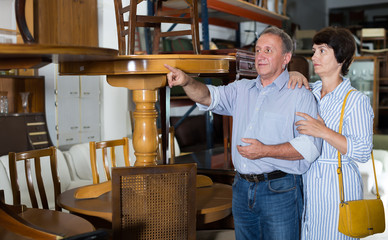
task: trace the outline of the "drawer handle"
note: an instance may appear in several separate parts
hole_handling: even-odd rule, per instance
[[[77,129],[79,128],[77,126],[73,126],[69,128],[72,130]]]
[[[94,139],[96,137],[92,136],[89,136],[88,139]]]
[[[64,141],[73,141],[74,138],[69,138]]]
[[[25,125],[29,126],[40,126],[45,125],[45,122],[30,122]]]
[[[35,142],[31,144],[33,145],[36,146],[34,145],[39,145],[48,144],[48,141],[43,141],[39,142]]]
[[[89,126],[85,126],[82,128],[87,129],[92,128]]]

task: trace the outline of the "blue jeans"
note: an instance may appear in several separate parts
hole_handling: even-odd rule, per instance
[[[288,174],[281,178],[259,182],[249,182],[244,179],[237,173],[234,180],[233,187],[233,205],[232,209],[234,220],[236,239],[241,240],[300,240],[300,224],[303,208],[302,190],[303,188],[301,175]]]

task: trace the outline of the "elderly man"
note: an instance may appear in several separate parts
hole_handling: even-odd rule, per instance
[[[320,139],[297,133],[295,123],[302,118],[295,115],[296,112],[303,112],[317,118],[317,105],[313,96],[305,87],[294,90],[287,88],[289,74],[286,67],[292,56],[292,39],[282,30],[272,26],[263,31],[256,44],[255,65],[258,75],[255,80],[242,79],[225,86],[217,87],[200,83],[178,69],[165,65],[171,72],[167,75],[169,86],[182,86],[188,97],[195,101],[201,110],[208,110],[223,115],[233,116],[232,151],[232,159],[237,172],[233,185],[233,211],[236,239],[245,239],[249,240],[258,239],[299,239],[300,229],[300,221],[303,209],[302,190],[303,186],[301,175],[320,154],[321,143]]]

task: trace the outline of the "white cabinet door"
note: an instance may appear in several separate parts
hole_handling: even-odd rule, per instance
[[[57,75],[57,91],[58,97],[59,99],[66,98],[79,98],[80,94],[80,91],[79,76],[63,76]]]
[[[83,98],[91,98],[99,100],[100,90],[100,77],[98,76],[81,76],[81,86],[80,97]]]
[[[100,76],[81,76],[81,99],[80,103],[81,111],[81,141],[83,142],[96,141],[100,141],[100,84],[99,86]]]
[[[58,124],[57,128],[58,140],[58,145],[60,146],[64,145],[75,144],[79,142],[80,121],[79,92],[79,76],[61,76],[57,75],[57,108]]]

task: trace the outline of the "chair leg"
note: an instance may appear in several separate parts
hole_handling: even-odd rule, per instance
[[[192,18],[192,27],[191,25],[192,31],[192,39],[194,54],[200,54],[200,49],[199,30],[199,23],[198,17],[199,19],[198,12],[198,6],[197,1],[193,1],[190,10],[190,14]]]
[[[130,11],[129,18],[130,18],[129,22],[128,31],[129,31],[128,38],[128,54],[132,55],[134,54],[135,46],[135,42],[136,24],[136,20],[137,4],[137,0],[131,0],[130,3]]]
[[[161,29],[161,23],[159,23],[158,26],[154,27],[153,42],[153,54],[156,54],[160,52],[160,47]],[[162,2],[161,0],[157,0],[156,4],[155,15],[157,16],[161,15],[159,14],[162,10]]]

